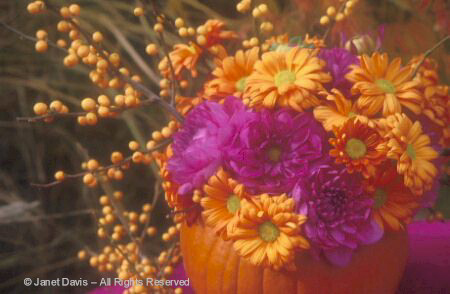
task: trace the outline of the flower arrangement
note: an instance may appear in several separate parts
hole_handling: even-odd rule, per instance
[[[181,229],[201,224],[213,231],[215,237],[231,245],[237,256],[253,266],[278,272],[294,272],[303,265],[297,261],[298,254],[306,254],[338,268],[346,268],[360,249],[381,242],[386,234],[403,231],[421,208],[430,206],[435,200],[440,171],[446,166],[439,154],[448,147],[450,136],[448,86],[441,84],[436,62],[428,56],[447,40],[447,36],[425,53],[405,61],[382,51],[383,35],[366,34],[349,38],[343,35],[336,41],[339,31],[332,26],[346,23],[358,1],[346,0],[330,6],[319,20],[323,33],[292,38],[275,29],[268,4],[242,0],[235,6],[240,14],[251,13],[256,24],[254,36],[243,36],[242,32],[228,28],[226,22],[218,19],[208,19],[196,28],[186,25],[185,20],[166,16],[155,1],[141,3],[132,11],[140,20],[152,20],[154,38],[161,43],[150,43],[144,50],[155,62],[160,78],[151,70],[141,66],[151,80],[156,80],[160,89],[158,94],[125,64],[121,54],[107,50],[101,31],[89,32],[80,24],[80,5],[57,7],[37,0],[27,6],[31,14],[49,12],[62,18],[57,24],[58,31],[69,35],[70,47],[63,38],[53,44],[44,30],[36,35],[36,51],[45,53],[50,45],[65,51],[64,66],[71,68],[81,64],[89,67],[89,79],[104,92],[97,99],[85,98],[80,101],[81,111],[73,112],[57,99],[48,105],[40,101],[33,106],[36,117],[19,119],[31,122],[42,121],[49,123],[60,117],[75,117],[80,126],[98,125],[99,121],[116,118],[126,111],[157,104],[166,119],[162,128],[153,131],[147,141],[131,140],[128,145],[131,154],[127,157],[117,150],[110,154],[111,164],[101,165],[97,159],[89,158],[83,163],[83,171],[75,174],[57,171],[53,182],[36,186],[50,187],[72,178],[80,178],[87,187],[105,190],[99,199],[103,215],[98,218],[98,237],[112,241],[98,253],[80,251],[79,258],[84,260],[90,253],[90,265],[102,271],[115,272],[121,280],[152,278],[168,279],[182,259],[184,251],[177,238]],[[145,236],[154,237],[158,231],[150,224],[155,202],[143,204],[140,212],[124,209],[123,193],[110,188],[110,182],[123,180],[125,171],[132,165],[150,166],[160,179],[155,188],[161,186],[174,223],[160,237],[171,246],[152,259],[145,257]],[[165,42],[170,28],[184,40],[169,47]],[[129,293],[165,290],[157,286],[147,288],[136,284]]]

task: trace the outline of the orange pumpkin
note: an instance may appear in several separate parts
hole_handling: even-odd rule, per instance
[[[382,240],[375,244],[359,248],[353,256],[350,264],[346,267],[342,268],[330,265],[327,261],[314,259],[308,252],[298,253],[296,257],[297,270],[292,272],[284,271],[277,271],[266,268],[254,266],[236,254],[230,241],[226,241],[215,235],[212,229],[202,223],[198,222],[190,226],[183,224],[181,230],[181,249],[187,274],[196,293],[241,293],[245,294],[272,293],[288,294],[293,293],[312,293],[316,294],[325,293],[369,293],[384,294],[395,293],[405,267],[408,253],[408,241],[406,232],[386,233]]]

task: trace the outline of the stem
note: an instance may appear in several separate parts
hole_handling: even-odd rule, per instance
[[[442,39],[432,47],[425,52],[423,57],[419,63],[415,68],[415,69],[412,74],[412,77],[415,77],[420,67],[428,56],[436,49],[450,39],[450,35],[448,35]]]
[[[31,36],[27,35],[24,33],[9,25],[2,21],[0,21],[0,24],[4,26],[7,29],[17,34],[21,37],[25,39],[30,41],[37,42],[38,40],[38,39]],[[54,43],[48,40],[47,39],[47,43],[51,46],[60,50],[66,53],[67,53],[67,50],[58,46]]]

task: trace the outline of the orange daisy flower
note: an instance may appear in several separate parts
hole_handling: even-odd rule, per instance
[[[287,45],[289,42],[289,36],[286,34],[282,34],[284,35],[272,36],[272,37],[265,40],[261,47],[263,52],[266,52],[272,49],[276,46],[283,45]]]
[[[353,118],[372,127],[374,126],[373,122],[365,116],[358,113],[358,110],[351,100],[345,98],[343,94],[337,89],[332,89],[331,93],[323,92],[326,96],[326,98],[329,103],[315,107],[313,112],[315,119],[321,122],[325,130],[332,131],[336,127],[342,127],[347,120]]]
[[[295,47],[286,52],[267,52],[262,55],[262,60],[257,61],[254,67],[254,72],[246,79],[246,86],[244,94],[244,102],[249,104],[252,107],[261,108],[259,107],[273,108],[277,105],[283,107],[290,107],[300,112],[310,107],[319,105],[319,101],[315,94],[324,89],[322,84],[331,81],[331,76],[327,73],[322,72],[325,62],[316,57],[318,50],[314,50]]]
[[[349,173],[353,173],[355,171],[361,172],[365,178],[375,175],[375,166],[378,165],[386,159],[386,154],[384,150],[383,138],[380,135],[375,129],[353,118],[346,121],[341,128],[334,128],[334,131],[336,138],[329,139],[330,144],[335,148],[330,151],[331,156],[336,158],[336,163],[344,163]]]
[[[404,184],[412,190],[416,194],[420,195],[426,190],[431,189],[433,181],[437,174],[437,169],[430,160],[437,158],[438,154],[430,145],[430,139],[428,135],[423,134],[421,124],[417,121],[413,123],[405,114],[396,114],[382,121],[384,128],[389,130],[386,135],[387,140],[387,157],[397,160],[397,172],[404,176]]]
[[[346,75],[347,79],[354,83],[352,90],[352,94],[359,94],[360,96],[357,101],[357,106],[365,115],[370,116],[376,115],[382,109],[383,116],[387,116],[391,114],[402,112],[402,106],[406,107],[417,114],[421,112],[422,96],[418,90],[419,81],[412,80],[411,74],[412,68],[408,66],[401,68],[401,62],[400,58],[396,58],[389,64],[387,54],[374,53],[371,58],[364,54],[360,60],[361,66],[355,65],[351,65],[352,71]]]
[[[213,227],[215,232],[227,241],[226,229],[231,223],[240,207],[241,199],[248,197],[244,190],[243,185],[238,183],[233,179],[221,168],[216,174],[209,179],[208,184],[205,185],[203,189],[205,194],[200,203],[204,210],[202,213],[203,218],[208,226]]]
[[[373,214],[375,219],[380,226],[389,230],[397,231],[405,229],[405,225],[409,223],[416,209],[421,205],[417,202],[418,198],[414,196],[408,188],[404,185],[402,177],[397,172],[395,167],[392,163],[388,163],[378,170],[377,176],[368,181],[365,186],[374,199]]]
[[[250,200],[242,200],[237,220],[228,234],[233,241],[233,246],[239,255],[245,257],[253,264],[257,266],[262,266],[271,267],[277,270],[285,267],[291,270],[294,265],[293,260],[295,256],[295,250],[299,248],[308,249],[309,247],[307,240],[300,235],[300,227],[306,220],[305,216],[294,213],[294,200],[288,197],[284,194],[280,196],[271,196],[264,194]]]
[[[259,59],[259,47],[254,48],[246,51],[239,50],[234,56],[227,57],[222,60],[217,60],[216,62],[217,66],[212,73],[215,78],[206,84],[204,95],[210,99],[214,99],[214,97],[224,97],[230,95],[238,97],[242,97],[246,84],[247,77],[252,73],[255,62]]]
[[[179,77],[183,69],[186,69],[190,71],[192,76],[195,77],[198,75],[196,68],[197,63],[203,51],[199,46],[192,42],[188,45],[184,44],[177,44],[174,46],[174,50],[169,53],[169,56],[173,67],[176,78]],[[170,78],[171,74],[170,66],[167,57],[164,57],[159,63],[158,67],[162,75],[166,78]]]

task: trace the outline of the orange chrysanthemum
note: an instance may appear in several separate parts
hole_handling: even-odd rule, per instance
[[[174,50],[169,53],[170,60],[172,64],[176,78],[179,77],[183,69],[186,69],[190,71],[192,76],[195,77],[198,75],[196,68],[197,63],[203,51],[199,46],[192,42],[188,45],[184,44],[177,44],[174,46]],[[171,75],[171,71],[168,59],[165,56],[160,62],[158,67],[164,77],[169,78]]]
[[[227,226],[229,226],[235,218],[236,214],[240,207],[240,203],[241,199],[248,197],[242,184],[240,184],[229,176],[222,168],[216,174],[209,179],[208,184],[205,185],[203,189],[205,194],[201,199],[200,203],[204,210],[202,213],[203,219],[205,220],[206,224],[212,227],[216,233],[226,240],[227,238]]]
[[[414,212],[419,207],[418,198],[404,185],[402,177],[397,172],[395,166],[390,162],[378,169],[377,176],[368,181],[365,186],[374,199],[374,204],[373,215],[378,224],[383,228],[396,231],[405,229],[405,225],[410,222]]]
[[[345,98],[343,94],[337,89],[332,89],[331,93],[325,92],[326,98],[329,102],[319,106],[315,107],[313,112],[315,119],[322,123],[323,127],[328,131],[332,131],[336,127],[342,127],[346,121],[352,118],[367,124],[372,127],[373,126],[373,122],[363,115],[359,114],[356,107],[351,100]]]
[[[212,99],[218,97],[222,98],[231,95],[241,98],[245,88],[247,77],[252,73],[255,62],[259,59],[259,51],[258,47],[253,48],[253,49],[245,51],[240,50],[233,56],[226,57],[222,60],[217,60],[216,62],[217,66],[212,73],[215,78],[206,84],[204,94],[207,98]]]
[[[341,128],[334,128],[334,131],[336,138],[330,138],[330,144],[335,148],[330,151],[330,155],[336,158],[336,163],[344,163],[349,173],[353,173],[355,171],[361,172],[365,178],[375,175],[375,166],[378,165],[386,159],[386,154],[384,150],[383,138],[380,135],[375,129],[353,118],[354,119],[347,120]]]
[[[177,95],[175,99],[176,99],[176,108],[182,115],[186,115],[190,110],[204,101],[204,99],[200,97],[188,97]]]
[[[354,83],[351,94],[360,95],[357,101],[357,106],[365,115],[370,116],[376,115],[382,109],[383,116],[387,116],[391,114],[402,112],[402,106],[406,107],[417,114],[421,112],[422,96],[418,90],[419,81],[412,80],[411,74],[412,68],[408,66],[401,68],[401,62],[400,58],[396,58],[389,65],[387,54],[374,53],[371,57],[364,55],[360,58],[361,65],[351,65],[352,71],[346,75],[347,79]]]
[[[428,135],[423,134],[421,124],[417,121],[413,123],[405,114],[397,114],[387,118],[381,122],[387,130],[386,137],[388,140],[386,145],[388,150],[386,155],[390,158],[397,160],[397,172],[404,176],[404,184],[412,190],[416,194],[421,194],[425,191],[431,189],[433,181],[437,174],[437,169],[430,160],[437,158],[438,154],[430,145],[430,139]]]
[[[417,73],[413,79],[416,80],[420,83],[419,88],[424,97],[424,108],[423,113],[431,120],[439,126],[448,126],[450,119],[450,101],[448,93],[449,86],[439,84],[439,76],[437,70],[437,64],[435,60],[428,58],[426,58],[417,71]],[[412,68],[416,68],[423,59],[423,55],[420,55],[413,58],[409,63]]]
[[[280,196],[271,196],[264,194],[252,200],[242,200],[237,220],[228,234],[233,241],[233,246],[239,255],[245,257],[253,264],[257,266],[264,266],[279,269],[283,267],[290,268],[294,267],[293,260],[295,256],[295,250],[299,248],[308,249],[310,244],[300,234],[300,227],[306,220],[305,216],[294,213],[294,200],[288,197],[284,194]]]
[[[322,39],[316,36],[310,37],[309,34],[306,34],[304,41],[304,44],[310,44],[314,45],[315,48],[325,48],[325,41]]]
[[[197,30],[199,34],[205,36],[206,41],[204,47],[208,48],[217,44],[223,40],[232,39],[237,37],[236,33],[232,31],[227,31],[223,30],[225,23],[219,20],[211,19],[206,21],[203,25],[198,28]]]
[[[254,72],[248,77],[244,94],[245,101],[252,107],[258,107],[273,108],[277,105],[283,107],[290,107],[298,111],[302,111],[313,106],[317,106],[320,102],[316,96],[318,92],[324,90],[322,84],[331,81],[331,76],[321,70],[325,64],[325,62],[316,57],[318,51],[309,49],[295,47],[286,52],[267,52],[262,55],[262,60],[257,61],[254,67]]]
[[[175,215],[177,222],[185,219],[189,222],[191,222],[197,218],[200,214],[200,206],[192,201],[192,199],[182,199],[178,193],[179,185],[172,181],[171,176],[167,167],[168,165],[168,160],[173,156],[173,152],[170,144],[164,152],[155,152],[152,154],[155,160],[159,167],[159,172],[162,179],[162,187],[165,193],[165,198],[170,208],[174,210]]]

